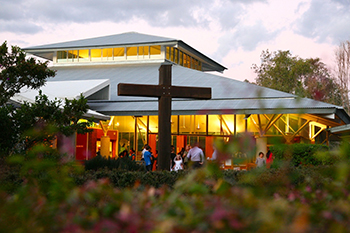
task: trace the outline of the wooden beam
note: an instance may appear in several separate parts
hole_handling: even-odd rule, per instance
[[[172,72],[171,68],[171,64],[163,64],[159,69],[159,85],[148,85],[136,84],[118,83],[118,95],[127,96],[135,96],[158,97],[158,149],[159,153],[158,162],[158,168],[161,170],[170,170],[169,160],[171,145],[171,106],[172,98],[184,98],[207,99],[211,99],[211,88],[203,87],[174,86],[171,83],[171,76]]]
[[[278,114],[276,117],[276,114],[273,114],[272,118],[270,120],[266,114],[263,115],[269,120],[269,121],[264,130],[264,134],[266,134],[266,133],[272,126],[283,114]]]

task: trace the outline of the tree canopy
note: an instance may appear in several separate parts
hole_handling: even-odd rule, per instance
[[[47,62],[42,62],[38,61],[34,58],[26,58],[26,54],[17,46],[12,46],[11,52],[10,50],[9,52],[6,40],[0,47],[0,107],[7,103],[8,100],[16,94],[20,92],[21,88],[26,87],[33,89],[37,89],[43,85],[48,78],[55,76],[55,71],[51,70],[47,67]]]
[[[63,135],[68,136],[74,133],[84,133],[90,131],[87,126],[92,123],[88,121],[82,122],[79,121],[88,110],[87,100],[82,96],[78,99],[69,100],[65,99],[64,104],[62,100],[49,100],[47,96],[42,94],[40,90],[34,102],[24,102],[18,109],[11,105],[7,104],[11,97],[20,92],[21,88],[25,87],[33,89],[38,89],[45,84],[47,78],[55,76],[55,72],[49,69],[46,62],[40,62],[33,58],[27,59],[25,54],[19,47],[13,46],[11,52],[9,52],[5,41],[0,48],[0,151],[3,155],[14,153],[20,153],[29,149],[34,145],[39,143],[46,144],[50,144],[57,135]]]
[[[283,51],[271,52],[267,50],[262,52],[261,57],[261,64],[260,66],[253,64],[252,68],[257,75],[256,84],[262,86],[278,90],[297,95],[301,97],[306,97],[325,102],[338,105],[341,105],[340,90],[338,85],[331,76],[325,64],[318,58],[303,59],[293,55],[288,51]]]

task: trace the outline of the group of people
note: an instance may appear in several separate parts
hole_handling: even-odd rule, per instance
[[[151,147],[147,144],[145,144],[144,148],[141,153],[142,154],[142,158],[141,159],[145,165],[147,171],[156,170],[157,168],[158,152],[156,149],[156,153],[153,153]],[[134,161],[136,161],[136,156],[135,151],[134,149],[130,149],[129,152],[127,150],[124,145],[123,145],[121,150],[118,156],[118,158],[122,158],[127,157],[131,160]]]
[[[142,155],[141,161],[142,160],[143,160],[147,171],[157,170],[158,160],[158,152],[156,149],[156,154],[152,153],[152,148],[147,144],[145,144],[144,148],[141,153]]]
[[[170,161],[170,171],[175,171],[187,169],[191,164],[191,168],[196,169],[202,167],[204,163],[205,159],[203,151],[198,145],[198,143],[195,143],[192,148],[189,144],[184,148],[182,148],[176,155],[175,151],[175,147],[173,145],[171,146]],[[150,146],[147,143],[142,151],[142,156],[141,160],[143,160],[145,167],[147,171],[157,170],[158,160],[158,151],[154,155]],[[270,150],[266,154],[266,159],[263,157],[265,156],[263,152],[259,152],[259,155],[256,159],[255,163],[257,167],[263,167],[270,168],[274,158]],[[136,161],[136,157],[135,150],[130,149],[129,153],[125,150],[119,154],[119,157],[124,157],[128,156],[130,160]],[[212,159],[216,159],[216,149],[212,155]]]
[[[176,171],[185,169],[189,168],[189,164],[194,169],[202,167],[204,163],[205,159],[203,151],[199,146],[198,143],[195,143],[192,148],[189,144],[184,148],[182,148],[180,152],[177,154],[175,154],[175,147],[171,145],[170,164],[170,170],[172,171]]]
[[[259,152],[259,156],[256,159],[255,163],[257,167],[263,167],[270,168],[274,158],[272,153],[269,149],[268,152],[266,154],[266,159],[264,158],[264,154],[263,152]]]
[[[173,171],[183,170],[189,168],[190,163],[192,168],[199,168],[203,165],[205,157],[202,149],[198,147],[198,144],[194,144],[194,146],[186,145],[186,147],[181,149],[181,151],[176,154],[175,152],[175,148],[172,144],[170,155],[170,170]],[[141,153],[142,155],[141,161],[143,159],[146,170],[147,171],[157,170],[158,162],[158,151],[153,155],[151,147],[147,144],[145,144],[144,148]],[[133,156],[129,158],[135,158],[134,155],[135,151],[130,151],[130,155],[133,152]]]

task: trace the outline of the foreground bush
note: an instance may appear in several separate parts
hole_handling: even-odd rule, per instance
[[[327,165],[331,165],[340,160],[339,156],[335,154],[329,153],[329,147],[325,145],[315,144],[306,144],[300,143],[302,144],[291,144],[293,145],[280,144],[273,146],[270,148],[274,156],[277,163],[281,161],[289,160],[293,166],[308,166]]]
[[[154,187],[146,185],[148,180],[161,180],[162,172],[143,173],[145,178],[139,177],[122,189],[115,187],[113,178],[104,178],[103,172],[94,173],[101,178],[87,181],[78,186],[72,174],[79,176],[84,174],[83,169],[71,162],[48,160],[31,155],[26,161],[16,157],[12,162],[21,164],[20,173],[25,182],[13,193],[0,192],[0,228],[2,232],[161,232],[350,232],[350,206],[349,202],[350,184],[350,146],[338,152],[342,161],[325,168],[320,172],[311,168],[296,168],[283,163],[279,169],[256,169],[250,172],[221,172],[216,164],[210,164],[205,168],[188,172],[188,174],[180,174],[172,188],[165,186]],[[333,174],[330,178],[326,174]]]
[[[115,187],[122,188],[131,188],[135,186],[135,182],[142,186],[151,186],[157,188],[165,185],[171,188],[173,188],[174,185],[179,178],[184,176],[187,172],[186,171],[178,172],[159,171],[149,172],[141,171],[143,172],[135,171],[129,171],[131,172],[121,170],[113,169],[111,170],[106,168],[95,171],[93,170],[88,170],[82,173],[76,174],[71,174],[71,176],[74,180],[77,185],[82,185],[90,181],[97,181],[100,179],[108,179],[111,184]]]

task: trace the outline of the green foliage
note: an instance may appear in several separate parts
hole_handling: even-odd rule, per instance
[[[47,66],[47,62],[43,63],[34,59],[35,58],[26,59],[25,54],[19,47],[13,46],[10,53],[8,50],[7,44],[5,41],[0,47],[0,106],[4,106],[10,98],[14,96],[17,93],[19,93],[21,88],[24,87],[36,89],[42,86],[45,82],[47,78],[55,76],[55,71],[50,70]]]
[[[340,87],[337,83],[331,76],[325,64],[321,62],[319,58],[314,58],[304,59],[292,56],[291,51],[284,51],[270,52],[268,50],[262,51],[261,58],[262,63],[260,66],[253,64],[252,68],[257,75],[256,82],[258,85],[278,90],[297,95],[301,97],[306,97],[325,102],[338,105],[342,105]]]
[[[38,143],[43,143],[47,145],[55,138],[58,133],[68,136],[75,132],[84,133],[91,131],[87,128],[92,122],[78,122],[88,110],[87,100],[82,96],[78,99],[70,100],[66,99],[64,105],[57,99],[50,101],[47,96],[40,94],[36,98],[34,103],[23,103],[20,108],[15,109],[12,105],[6,105],[10,99],[24,87],[34,89],[38,89],[43,86],[47,78],[55,76],[55,72],[47,68],[47,61],[43,63],[32,58],[27,59],[25,54],[19,47],[13,46],[10,53],[5,41],[0,47],[0,156],[24,152]]]
[[[338,161],[340,158],[339,156],[333,153],[329,153],[329,149],[328,146],[317,144],[293,144],[291,145],[282,144],[269,147],[275,157],[275,161],[274,162],[273,167],[284,161],[290,161],[293,166],[301,166],[299,165],[308,166],[327,165],[331,165]]]
[[[15,123],[12,117],[12,113],[14,113],[14,109],[13,106],[3,106],[5,107],[0,107],[0,157],[4,155],[9,154],[10,150],[12,149],[16,142],[17,136],[17,129],[15,125]]]
[[[222,174],[216,165],[212,164],[206,168],[183,173],[171,172],[125,172],[113,170],[86,171],[84,176],[88,178],[78,186],[74,186],[74,173],[76,177],[84,175],[77,170],[78,166],[73,166],[69,163],[62,164],[58,158],[55,164],[45,159],[34,158],[31,154],[24,163],[22,155],[13,162],[22,165],[21,174],[27,181],[13,194],[0,193],[8,197],[0,199],[0,228],[7,232],[19,231],[23,232],[84,231],[100,232],[102,229],[111,231],[172,232],[233,232],[253,232],[257,231],[288,232],[297,228],[305,232],[327,232],[335,230],[342,232],[349,230],[347,223],[350,217],[346,209],[348,194],[343,192],[349,180],[344,178],[350,175],[343,176],[341,187],[338,179],[329,179],[316,169],[310,167],[298,168],[293,167],[267,170],[256,169],[250,172],[224,171]],[[237,181],[233,185],[228,183],[225,178],[234,176]],[[173,183],[173,186],[153,185],[158,183]],[[118,190],[114,187],[124,187]]]
[[[83,96],[76,100],[65,100],[65,104],[63,107],[60,100],[49,100],[47,96],[39,92],[39,96],[37,96],[34,103],[25,102],[20,108],[15,109],[11,106],[5,106],[0,108],[1,124],[3,127],[0,128],[0,142],[2,153],[5,155],[16,153],[20,153],[29,149],[34,145],[38,143],[43,143],[49,146],[58,133],[68,136],[75,132],[82,133],[90,132],[91,130],[87,128],[91,123],[91,120],[86,122],[78,122],[78,117],[82,117],[84,113],[86,113],[88,108],[87,101]]]
[[[221,171],[218,163],[209,163],[201,169],[178,172],[154,172],[136,171],[126,172],[123,167],[119,169],[109,169],[85,170],[83,166],[70,159],[65,155],[60,155],[43,143],[37,143],[24,155],[9,156],[7,160],[19,173],[18,179],[8,171],[15,170],[10,168],[4,173],[0,173],[0,229],[4,232],[179,232],[350,232],[350,210],[349,200],[350,186],[350,147],[347,142],[335,153],[339,159],[332,165],[294,166],[293,159],[294,152],[303,155],[306,150],[313,152],[321,148],[287,147],[283,149],[273,151],[279,161],[283,156],[290,155],[279,168],[269,169],[256,169],[249,171]],[[237,149],[224,144],[222,154],[234,152],[242,145],[233,143]],[[6,179],[21,183],[10,188]],[[327,148],[322,148],[327,156],[332,154]]]

